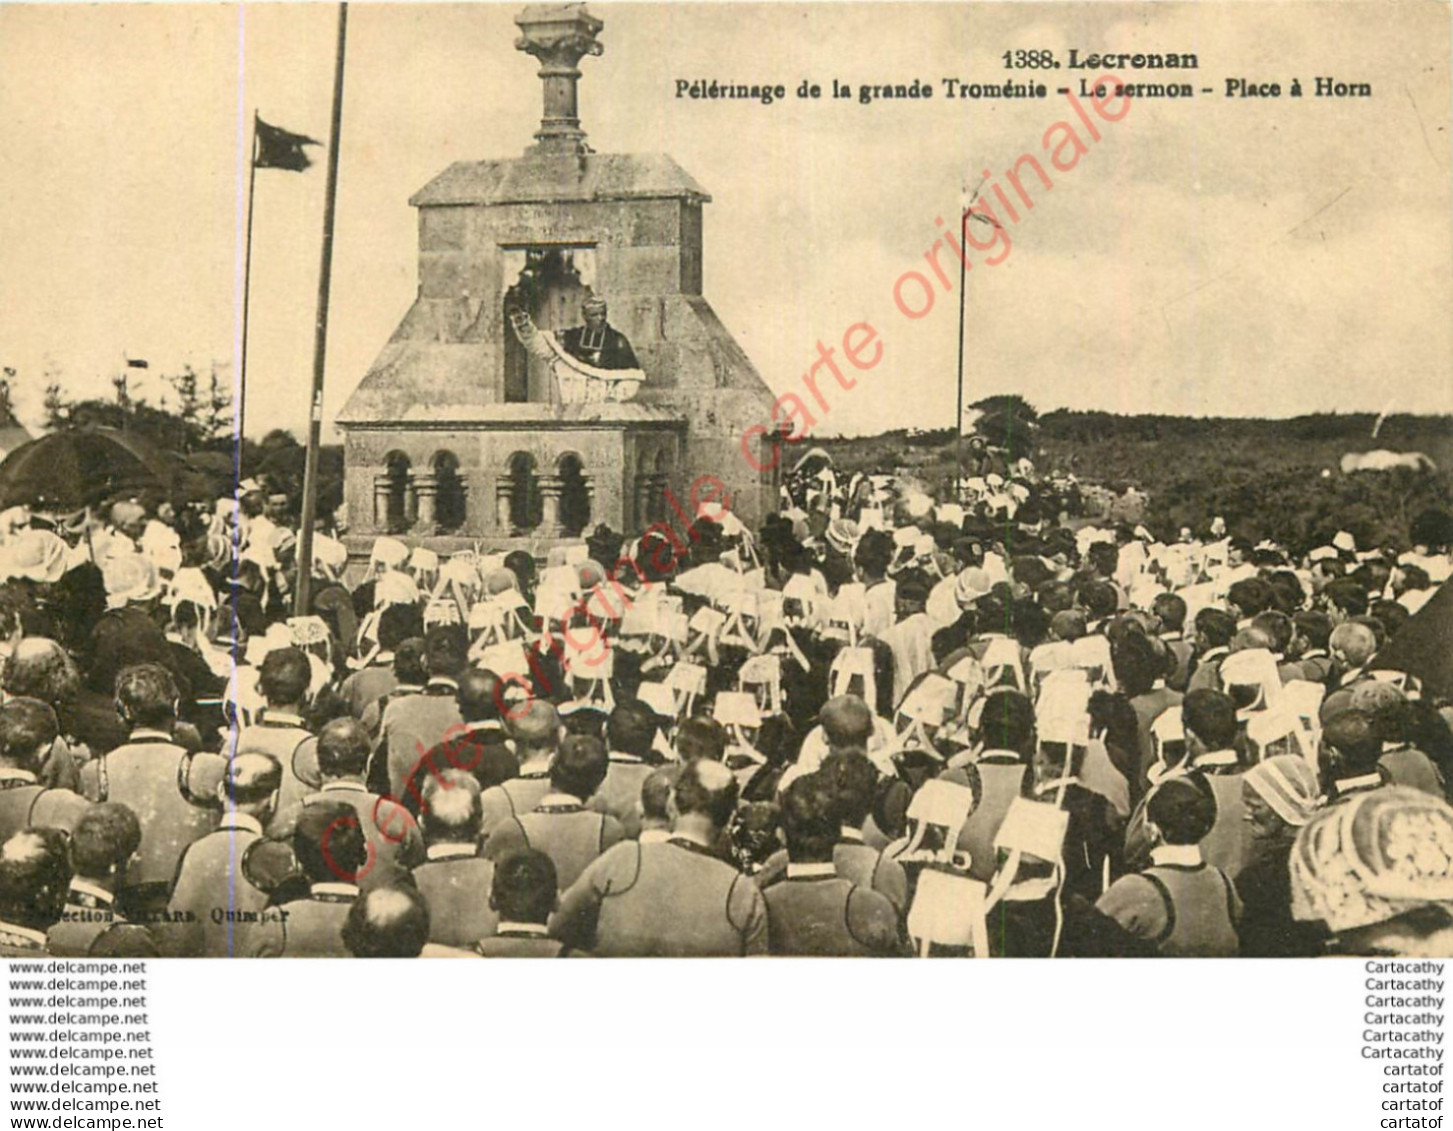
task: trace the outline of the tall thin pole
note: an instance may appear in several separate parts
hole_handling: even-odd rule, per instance
[[[302,505],[301,528],[298,549],[298,581],[295,594],[294,615],[306,615],[309,609],[312,565],[313,527],[315,522],[319,451],[320,447],[333,237],[341,127],[348,4],[340,3],[327,173],[315,339],[314,364]]]
[[[956,503],[960,500],[964,476],[963,455],[965,334],[965,310],[966,254],[960,254],[957,377],[956,431],[955,438],[955,461],[956,473],[952,501]],[[967,243],[966,234],[968,219],[968,211],[961,203],[961,248]]]
[[[239,453],[245,432],[247,365],[250,296],[250,276],[253,236],[253,214],[255,199],[255,179],[257,164],[257,111],[254,115],[254,128],[250,153],[250,162],[244,279],[244,289],[242,309],[242,333],[240,351],[237,413],[238,443]]]

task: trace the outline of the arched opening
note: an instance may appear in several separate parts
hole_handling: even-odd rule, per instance
[[[582,459],[574,453],[565,453],[558,459],[557,468],[561,483],[560,512],[560,523],[563,536],[572,538],[579,537],[590,522],[591,512],[591,503],[588,479],[584,474]]]
[[[512,311],[519,309],[528,313],[539,330],[561,330],[582,323],[581,308],[585,287],[575,261],[575,248],[527,248],[525,265],[516,281],[507,291],[503,303],[507,326]],[[504,335],[504,399],[506,403],[557,403],[548,368],[530,357],[513,332]]]
[[[510,489],[509,494],[512,532],[528,532],[538,527],[543,519],[543,509],[534,456],[526,452],[516,452],[510,457],[509,464]]]
[[[407,455],[396,450],[385,457],[387,491],[382,524],[389,534],[405,532],[413,525],[415,515],[413,494],[411,490],[411,463]]]
[[[432,463],[436,484],[435,519],[438,531],[442,533],[451,533],[463,527],[466,517],[466,486],[459,474],[459,460],[451,451],[440,451],[434,457]]]

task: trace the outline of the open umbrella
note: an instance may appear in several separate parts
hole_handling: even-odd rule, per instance
[[[68,511],[99,502],[109,496],[127,491],[169,487],[173,476],[164,455],[140,437],[104,427],[59,431],[22,445],[0,462],[0,506],[28,505],[39,510]]]

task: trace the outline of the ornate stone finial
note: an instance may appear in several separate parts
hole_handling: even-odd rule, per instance
[[[596,38],[604,23],[589,13],[583,3],[530,5],[514,18],[522,33],[516,41],[515,47],[538,58],[541,65],[538,74],[543,83],[543,116],[533,152],[579,154],[587,151],[578,115],[577,84],[581,74],[576,65],[583,56],[603,54],[603,46]]]

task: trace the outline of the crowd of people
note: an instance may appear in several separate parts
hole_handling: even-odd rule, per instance
[[[68,519],[13,510],[0,519],[0,954],[216,956],[1311,956],[1332,953],[1453,954],[1453,707],[1414,675],[1377,660],[1453,569],[1449,546],[1361,547],[1344,531],[1307,547],[1228,537],[1223,523],[1172,532],[1065,518],[1066,483],[1003,459],[938,503],[900,475],[838,476],[828,463],[787,479],[780,510],[751,531],[722,500],[628,538],[604,526],[545,555],[473,549],[447,554],[381,536],[355,564],[340,536],[316,536],[307,614],[294,615],[298,541],[287,496],[250,481],[210,509],[127,498]]]

